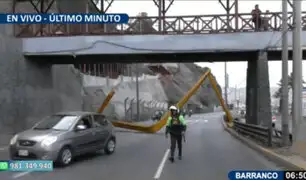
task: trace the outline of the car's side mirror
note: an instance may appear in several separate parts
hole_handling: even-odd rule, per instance
[[[76,130],[77,131],[81,131],[86,129],[86,126],[84,125],[77,125]]]
[[[103,124],[104,126],[108,124],[108,122],[105,118],[102,122],[102,126]]]

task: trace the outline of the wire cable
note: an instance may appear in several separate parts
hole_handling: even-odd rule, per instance
[[[280,36],[272,46],[268,44],[264,49],[265,50],[267,50],[271,48],[276,48],[277,44],[284,38],[286,38],[284,37],[288,35],[287,34],[290,29],[289,28],[284,32],[282,32],[282,34]],[[291,26],[294,27],[294,25]]]
[[[189,49],[184,50],[170,49],[154,49],[144,48],[132,47],[124,45],[117,43],[107,41],[103,40],[97,40],[90,45],[86,47],[78,48],[74,49],[62,50],[49,51],[39,52],[40,55],[48,54],[67,53],[71,53],[72,56],[76,57],[78,52],[83,51],[89,50],[95,47],[96,45],[101,43],[109,45],[127,49],[137,51],[148,51],[152,52],[169,53],[173,52],[180,53],[204,52],[202,51],[210,52],[222,52],[241,51],[246,51],[242,49],[236,49],[234,48],[221,50],[203,49],[195,49],[187,50]],[[271,36],[270,40],[263,50],[266,50],[272,47],[274,47],[270,45],[273,39],[274,34],[278,33],[274,31],[272,36]],[[278,43],[281,39],[286,33],[283,33],[283,34],[279,39],[274,46]],[[26,54],[32,54],[34,53],[28,52],[23,52]],[[289,31],[289,27],[288,30],[285,32]]]
[[[152,49],[142,48],[132,47],[116,43],[103,40],[97,40],[90,45],[86,47],[74,49],[66,50],[61,50],[49,51],[39,52],[40,55],[46,54],[64,53],[70,52],[72,54],[70,55],[76,56],[77,54],[77,52],[82,51],[89,50],[97,45],[97,44],[102,43],[114,46],[132,50],[139,51],[143,51],[160,52],[160,53],[164,52],[172,53],[170,52],[182,53],[201,52],[205,51],[208,52],[222,52],[241,51],[245,51],[241,49],[227,49],[221,50],[203,49],[195,49],[187,50],[189,49],[184,50],[170,49]],[[24,51],[26,52],[23,53],[28,54],[32,54],[34,53]]]

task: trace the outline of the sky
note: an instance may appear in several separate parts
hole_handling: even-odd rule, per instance
[[[222,7],[218,0],[175,0],[173,4],[167,13],[168,16],[189,15],[198,15],[221,14],[226,14],[225,10]],[[130,16],[135,16],[141,12],[147,12],[149,16],[158,16],[158,9],[154,4],[152,0],[133,1],[131,0],[115,0],[108,12],[111,13],[126,13]],[[239,0],[238,9],[239,13],[250,13],[256,3],[260,8],[263,12],[267,10],[271,12],[280,12],[282,9],[282,0],[259,0],[255,1],[249,0]],[[229,78],[229,87],[245,87],[246,83],[246,72],[247,62],[234,62],[232,63],[227,63]],[[281,60],[276,62],[269,62],[269,66],[270,86],[275,87],[281,78]],[[221,86],[224,86],[224,63],[197,63],[198,65],[203,66],[209,67],[217,78],[218,82]],[[293,63],[289,62],[289,73],[292,72],[292,64]],[[306,9],[306,3],[304,0],[302,3],[302,9]],[[306,62],[303,62],[303,70],[306,68]],[[292,11],[291,7],[288,4],[288,11]],[[306,77],[306,72],[303,71],[303,77]]]

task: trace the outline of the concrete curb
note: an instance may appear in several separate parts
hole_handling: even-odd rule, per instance
[[[228,128],[226,124],[223,121],[221,122],[225,130],[234,137],[241,141],[242,142],[247,145],[251,148],[257,151],[272,161],[273,161],[281,166],[282,166],[288,170],[306,170],[306,166],[290,161],[289,158],[278,154],[267,148],[265,148],[261,146],[238,134],[237,132],[232,129]]]

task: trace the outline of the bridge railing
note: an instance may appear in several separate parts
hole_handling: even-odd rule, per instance
[[[163,18],[157,17],[130,17],[129,24],[122,24],[118,25],[114,24],[52,24],[41,25],[39,24],[23,25],[15,25],[15,35],[18,37],[28,37],[51,36],[60,36],[83,35],[110,35],[115,34],[119,35],[130,34],[204,34],[215,33],[238,32],[251,32],[256,30],[250,13],[240,13],[238,14],[231,14],[207,15],[185,16],[167,16]],[[262,14],[264,30],[271,31],[280,31],[282,22],[282,12],[271,12]],[[289,12],[288,19],[289,28],[292,28],[293,19],[292,12]],[[302,27],[306,29],[306,12],[302,12]]]

